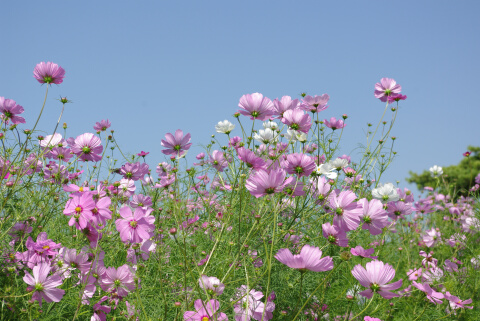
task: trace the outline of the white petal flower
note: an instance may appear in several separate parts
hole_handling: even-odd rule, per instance
[[[392,183],[387,183],[383,185],[381,184],[380,183],[378,188],[372,190],[372,194],[373,198],[380,200],[384,203],[387,203],[391,201],[397,201],[399,200],[399,196],[397,192],[397,190]]]
[[[305,133],[290,129],[288,129],[286,135],[285,133],[285,137],[289,140],[287,141],[291,141],[295,142],[296,141],[303,142],[303,143],[307,141],[307,136]]]
[[[336,169],[333,167],[328,163],[324,164],[322,164],[318,166],[316,170],[317,174],[326,176],[326,177],[330,179],[334,179],[337,177],[337,173],[333,171]]]
[[[429,169],[432,174],[434,177],[441,176],[443,173],[443,171],[442,167],[435,165]]]
[[[256,140],[262,143],[267,144],[272,143],[276,143],[278,138],[278,134],[271,129],[269,128],[264,129],[266,130],[259,130],[258,133],[255,133],[254,138]]]
[[[263,126],[265,129],[269,128],[273,130],[279,129],[278,128],[278,124],[272,121],[267,121],[263,123]]]
[[[348,166],[348,160],[340,158],[336,158],[335,160],[329,162],[332,167],[339,171],[343,168],[347,166]]]
[[[219,133],[229,134],[235,127],[235,125],[229,121],[227,120],[223,120],[225,121],[220,121],[215,127],[216,131]]]

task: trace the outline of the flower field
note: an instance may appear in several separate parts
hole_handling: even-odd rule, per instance
[[[177,320],[204,321],[237,320],[480,320],[480,248],[479,173],[469,191],[440,193],[443,171],[437,164],[429,170],[436,183],[420,195],[381,179],[395,158],[395,137],[390,135],[397,116],[409,103],[395,79],[383,78],[373,86],[373,98],[380,107],[378,124],[368,124],[360,153],[348,155],[339,152],[343,130],[348,130],[348,116],[338,109],[338,117],[324,118],[323,113],[329,107],[329,94],[271,99],[259,93],[244,94],[231,112],[231,119],[218,122],[204,151],[197,155],[187,154],[193,144],[200,144],[184,128],[165,134],[158,146],[166,157],[152,160],[146,151],[126,156],[109,120],[92,120],[93,127],[77,137],[69,137],[67,125],[61,122],[63,111],[70,102],[65,96],[58,100],[63,109],[52,133],[42,136],[37,127],[45,107],[50,86],[63,84],[66,70],[53,62],[42,62],[34,68],[33,75],[46,91],[42,109],[37,119],[24,119],[21,97],[10,98],[0,97],[1,130],[0,135],[0,320]]]

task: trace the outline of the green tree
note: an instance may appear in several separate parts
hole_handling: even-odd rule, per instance
[[[449,193],[456,198],[461,195],[467,195],[469,189],[475,185],[475,178],[480,172],[480,147],[468,146],[468,151],[470,151],[470,156],[463,158],[458,165],[452,165],[447,167],[443,167],[443,175],[436,179],[428,169],[419,174],[409,171],[410,177],[406,178],[406,181],[410,183],[416,183],[418,189],[422,191],[425,186],[434,187],[438,187],[438,190],[442,193]]]

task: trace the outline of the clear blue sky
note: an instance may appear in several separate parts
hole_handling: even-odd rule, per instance
[[[349,118],[343,136],[342,153],[350,153],[363,139],[366,122],[377,122],[385,105],[373,97],[374,84],[384,77],[395,78],[408,98],[403,104],[392,134],[398,137],[396,148],[398,157],[382,181],[403,181],[409,170],[419,172],[435,164],[442,166],[458,164],[468,144],[480,146],[480,110],[477,103],[480,48],[479,1],[175,1],[3,1],[1,5],[0,96],[13,99],[25,108],[26,128],[31,128],[43,102],[44,90],[32,77],[33,68],[41,61],[53,61],[67,70],[64,84],[52,86],[44,117],[39,128],[52,132],[60,111],[60,103],[54,99],[64,95],[75,102],[67,107],[62,121],[68,122],[70,137],[91,131],[94,122],[107,118],[111,121],[119,143],[127,153],[151,152],[147,159],[152,167],[162,159],[160,141],[165,134],[179,128],[192,134],[193,155],[200,151],[199,144],[207,144],[218,120],[232,119],[240,97],[247,93],[260,92],[272,99],[286,95],[295,96],[304,91],[312,95],[327,93],[331,96],[329,107],[322,115],[326,118],[348,114]]]

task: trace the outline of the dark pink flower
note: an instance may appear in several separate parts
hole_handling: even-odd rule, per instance
[[[269,117],[274,115],[274,106],[271,100],[259,93],[254,93],[252,94],[246,94],[241,97],[238,106],[242,109],[238,110],[242,115],[250,117],[250,119],[258,119],[264,121],[268,119]]]
[[[35,300],[39,302],[40,308],[42,305],[42,298],[47,302],[60,302],[64,295],[65,291],[56,287],[62,285],[62,281],[60,275],[56,274],[48,277],[51,267],[49,263],[41,263],[32,268],[33,276],[30,273],[26,272],[23,280],[29,285],[31,290],[35,291],[32,296],[32,300],[35,301]]]
[[[393,94],[399,94],[401,91],[401,86],[397,84],[395,80],[390,78],[382,78],[379,83],[375,83],[375,89],[374,93],[375,97],[379,99],[383,102],[387,102],[388,96],[390,96]]]
[[[275,169],[267,171],[261,169],[257,171],[247,179],[245,186],[250,192],[253,195],[257,198],[270,194],[278,193],[284,190],[282,189],[293,180],[293,176],[285,180],[286,176],[286,172],[281,169]]]
[[[77,193],[73,194],[72,198],[66,204],[65,208],[63,212],[66,215],[71,217],[69,221],[69,225],[71,226],[75,225],[77,229],[82,229],[86,228],[87,224],[92,218],[92,211],[95,207],[95,203],[93,199],[92,195],[89,191],[88,193]]]
[[[18,115],[23,113],[24,112],[24,108],[16,103],[14,100],[10,99],[5,99],[4,97],[0,97],[0,117],[7,125],[10,121],[14,124],[26,123],[25,119],[22,117],[16,115]]]
[[[165,136],[165,140],[161,139],[161,145],[167,149],[162,150],[162,153],[168,155],[183,156],[190,147],[191,147],[192,143],[190,143],[191,137],[190,133],[188,133],[184,136],[182,130],[178,129],[175,132],[175,136],[168,132]]]
[[[256,170],[262,169],[266,169],[266,163],[263,159],[259,157],[252,151],[243,147],[241,147],[237,149],[238,158],[245,163],[246,163],[247,166]]]
[[[299,177],[308,176],[316,169],[316,165],[313,159],[309,156],[304,154],[298,153],[293,153],[295,154],[290,154],[286,156],[286,160],[282,164],[282,166],[288,174],[295,174]]]
[[[293,255],[289,249],[280,249],[275,256],[277,260],[291,268],[298,269],[303,272],[307,270],[316,272],[320,272],[327,271],[333,269],[333,262],[332,258],[328,256],[321,259],[322,251],[318,247],[314,247],[307,244],[302,247],[300,254]]]
[[[355,256],[359,256],[363,258],[377,259],[379,257],[377,256],[372,256],[373,252],[374,254],[375,249],[371,248],[372,249],[365,249],[361,246],[360,245],[350,249],[351,254]]]
[[[327,240],[330,243],[335,244],[342,247],[347,247],[348,245],[348,239],[345,232],[341,230],[337,227],[336,226],[332,226],[329,222],[322,224],[322,229],[323,235]]]
[[[359,293],[359,294],[368,298],[372,297],[374,292],[378,292],[383,298],[388,299],[395,297],[400,297],[400,295],[389,291],[398,289],[402,284],[402,280],[389,284],[386,283],[390,282],[395,276],[395,271],[391,265],[383,263],[382,261],[374,260],[366,264],[366,269],[360,264],[355,266],[351,271],[354,277],[358,280],[360,284],[368,289]]]
[[[149,153],[150,152],[146,152],[142,150],[140,153],[137,153],[137,156],[144,157],[148,155]]]
[[[390,103],[397,102],[401,100],[406,100],[408,96],[400,94],[394,94],[396,93],[389,95],[387,99],[389,104]]]
[[[443,294],[432,289],[428,283],[421,284],[414,281],[412,281],[413,286],[414,286],[425,293],[427,297],[428,300],[435,304],[439,304],[443,303],[442,299],[445,298]]]
[[[445,295],[445,297],[449,302],[452,309],[464,308],[473,309],[473,306],[466,306],[466,304],[470,304],[473,302],[472,299],[465,300],[461,300],[457,297],[453,295],[449,292],[447,291]]]
[[[65,70],[61,67],[54,63],[50,62],[44,63],[46,62],[42,62],[37,64],[33,71],[34,75],[34,79],[35,77],[39,83],[56,84],[61,84],[65,75]]]
[[[120,170],[120,174],[124,176],[125,179],[130,179],[134,181],[140,180],[141,179],[146,175],[149,173],[149,165],[145,163],[136,162],[134,163],[127,163],[123,165],[122,166]]]

